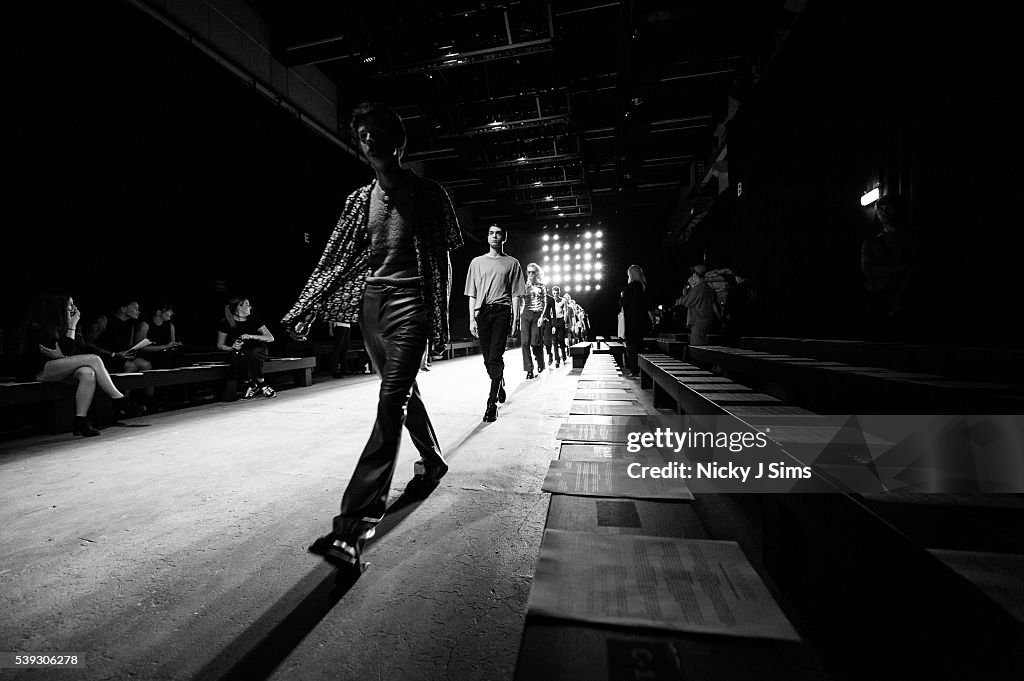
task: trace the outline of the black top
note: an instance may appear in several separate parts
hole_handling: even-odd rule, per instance
[[[232,345],[239,336],[244,334],[259,335],[259,329],[265,324],[256,314],[252,314],[243,321],[233,320],[235,325],[232,328],[226,318],[223,318],[218,325],[218,331],[226,333],[225,345]],[[266,346],[266,342],[253,340],[244,340],[242,349],[258,346]]]
[[[645,290],[641,282],[635,281],[628,284],[621,294],[621,303],[625,320],[625,331],[629,334],[645,333],[650,329],[649,306]]]
[[[57,349],[58,345],[65,356],[70,356],[78,353],[78,343],[70,338],[63,334],[58,338],[51,333],[46,332],[39,324],[32,324],[27,330],[22,353],[22,363],[18,378],[22,380],[34,380],[49,359],[39,349],[40,345],[53,349]]]
[[[147,332],[147,339],[151,341],[154,345],[168,345],[171,341],[171,330],[173,326],[172,322],[166,321],[160,326],[150,322]]]
[[[106,320],[106,329],[95,339],[95,344],[99,347],[114,352],[124,351],[132,347],[135,333],[135,320],[129,318],[122,320],[114,315],[107,315]]]

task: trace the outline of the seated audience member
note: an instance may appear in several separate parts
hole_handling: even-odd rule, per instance
[[[109,371],[113,373],[146,371],[152,368],[151,362],[138,358],[136,352],[129,350],[143,337],[138,335],[138,320],[140,313],[140,304],[132,299],[120,305],[112,315],[101,315],[94,320],[85,338],[87,348],[102,358]]]
[[[218,328],[217,347],[221,350],[233,353],[232,362],[238,375],[246,382],[246,390],[243,399],[250,400],[260,394],[270,398],[275,397],[276,393],[265,381],[263,373],[263,364],[269,358],[268,344],[274,341],[274,337],[260,318],[252,313],[252,306],[247,298],[235,295],[224,308],[225,315]]]
[[[139,349],[137,353],[146,355],[153,365],[159,368],[168,368],[174,366],[175,362],[168,354],[180,348],[183,344],[177,340],[175,326],[172,321],[174,313],[174,306],[168,302],[157,307],[150,322],[140,322],[136,336],[137,340],[148,339],[152,344]]]
[[[84,352],[82,344],[77,337],[77,327],[81,318],[81,313],[70,296],[58,294],[43,294],[37,299],[22,325],[21,352],[23,363],[22,379],[48,382],[74,382],[76,386],[74,427],[73,432],[89,438],[100,434],[89,424],[88,413],[97,385],[114,400],[115,409],[124,414],[137,415],[140,410],[117,389],[100,357],[95,354]]]

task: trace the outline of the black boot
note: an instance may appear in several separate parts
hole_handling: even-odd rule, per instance
[[[483,422],[492,422],[496,421],[497,407],[496,403],[488,401],[485,413],[483,417]]]
[[[498,403],[505,403],[507,397],[506,392],[504,387],[505,383],[503,377],[500,381],[500,384],[496,394],[496,398]]]
[[[73,434],[88,437],[96,436],[100,435],[100,431],[93,428],[90,424],[87,417],[74,416]]]

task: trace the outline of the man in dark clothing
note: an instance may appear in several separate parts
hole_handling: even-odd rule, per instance
[[[689,330],[689,345],[700,346],[708,344],[708,335],[718,315],[717,298],[715,291],[705,283],[706,266],[699,264],[692,267],[687,287],[674,304],[687,310],[687,319],[686,324]]]
[[[490,422],[496,421],[497,403],[504,403],[506,398],[503,375],[504,367],[503,357],[509,331],[518,324],[517,312],[520,300],[525,291],[523,272],[517,259],[504,253],[503,246],[507,238],[505,228],[493,224],[488,231],[489,253],[474,258],[470,264],[464,293],[469,299],[470,330],[473,336],[479,339],[481,352],[491,383],[483,421]]]
[[[448,306],[451,278],[449,251],[462,245],[462,234],[445,188],[402,167],[401,157],[406,145],[406,129],[397,113],[380,103],[366,103],[354,110],[350,126],[376,178],[350,195],[318,264],[283,322],[289,326],[312,310],[332,323],[360,321],[364,345],[381,382],[375,423],[342,499],[332,532],[316,540],[309,550],[342,567],[360,572],[362,547],[384,515],[404,425],[421,457],[406,493],[422,494],[432,489],[449,470],[416,383],[422,356],[429,344],[443,349],[448,343]]]
[[[898,228],[900,217],[898,211],[899,195],[889,194],[876,201],[876,216],[883,230],[861,244],[861,268],[865,278],[869,324],[869,334],[885,338],[896,333],[905,311],[907,294],[915,272],[913,266],[914,256],[911,242],[907,234]]]

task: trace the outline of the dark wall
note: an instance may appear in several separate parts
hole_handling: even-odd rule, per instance
[[[213,343],[215,324],[230,293],[249,295],[257,313],[268,322],[278,320],[295,297],[335,223],[346,194],[370,179],[370,171],[344,151],[321,137],[168,30],[125,3],[89,3],[89,10],[67,6],[58,16],[26,18],[24,26],[45,25],[49,32],[45,51],[35,42],[35,57],[19,92],[27,106],[20,108],[19,173],[11,206],[17,216],[4,240],[4,324],[9,350],[13,323],[38,289],[68,289],[86,314],[109,311],[120,296],[140,300],[145,312],[166,299],[177,304],[179,338],[198,344]]]
[[[863,322],[863,287],[859,264],[859,243],[880,230],[873,222],[873,209],[859,206],[859,196],[878,183],[885,193],[900,192],[909,208],[907,224],[918,247],[918,276],[913,290],[911,331],[915,341],[973,344],[1014,342],[1013,266],[1007,222],[1013,222],[1010,202],[1020,195],[1008,147],[1018,123],[1003,76],[1008,63],[999,53],[1008,44],[997,16],[942,15],[881,2],[811,2],[763,79],[745,97],[739,113],[728,128],[731,187],[715,217],[695,240],[711,246],[712,264],[728,264],[753,271],[768,309],[762,332],[813,337],[868,335]]]

